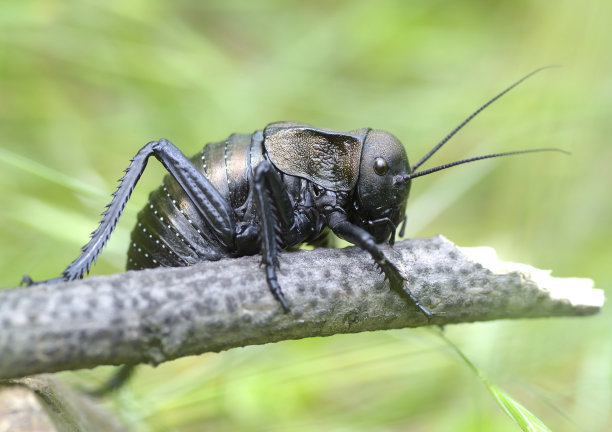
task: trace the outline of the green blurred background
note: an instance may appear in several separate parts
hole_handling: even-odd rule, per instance
[[[571,151],[573,155],[543,154],[482,162],[415,180],[408,208],[408,236],[430,236],[441,233],[462,246],[492,245],[502,258],[553,270],[555,276],[594,278],[597,288],[612,286],[611,122],[612,90],[612,2],[604,0],[583,2],[391,1],[116,1],[11,1],[3,1],[0,26],[0,286],[15,286],[24,273],[38,279],[58,276],[86,241],[129,159],[147,141],[166,136],[190,156],[207,142],[222,139],[233,132],[251,132],[277,120],[292,120],[340,130],[371,127],[389,130],[402,140],[413,163],[479,105],[519,77],[542,65],[563,64],[562,68],[543,71],[493,105],[453,139],[427,166],[483,153],[555,146]],[[477,378],[436,335],[423,328],[286,342],[184,359],[153,368],[143,366],[128,387],[107,403],[135,430],[166,431],[230,430],[511,431],[518,429],[497,406]],[[495,322],[447,327],[447,334],[484,373],[542,419],[553,430],[600,431],[612,429],[612,314],[607,310],[597,317]],[[93,275],[122,271],[128,238],[136,213],[164,172],[152,161]],[[112,368],[61,374],[70,381],[101,382]]]

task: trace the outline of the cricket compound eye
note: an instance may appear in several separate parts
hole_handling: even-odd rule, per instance
[[[374,164],[373,168],[375,173],[381,176],[387,173],[389,166],[387,162],[384,158],[380,157],[377,157],[374,162]]]

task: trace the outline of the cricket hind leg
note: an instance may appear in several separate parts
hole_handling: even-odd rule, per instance
[[[231,207],[227,201],[181,151],[168,140],[151,141],[141,149],[132,160],[125,172],[116,191],[112,194],[113,198],[102,215],[102,219],[97,229],[92,233],[90,241],[82,248],[81,253],[63,272],[61,276],[44,282],[51,283],[82,278],[88,271],[107,242],[130,197],[133,190],[147,165],[148,158],[152,156],[156,157],[178,183],[193,203],[219,243],[228,247],[232,247],[234,239],[234,221]],[[22,280],[27,284],[35,283],[27,276]]]
[[[126,384],[134,374],[137,365],[123,365],[118,368],[120,369],[113,373],[109,379],[99,387],[93,390],[85,390],[84,392],[92,397],[101,398],[106,396],[118,390]]]

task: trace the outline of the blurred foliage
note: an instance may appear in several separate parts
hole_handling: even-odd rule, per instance
[[[0,20],[0,286],[15,286],[26,272],[36,279],[56,277],[85,243],[130,157],[148,140],[168,137],[189,155],[232,132],[252,132],[276,120],[294,120],[343,131],[367,126],[390,130],[402,140],[415,161],[481,103],[524,74],[544,64],[563,64],[563,68],[541,72],[488,109],[449,143],[427,166],[482,153],[555,146],[571,151],[573,155],[541,154],[482,162],[415,180],[408,208],[408,236],[429,236],[442,233],[461,246],[484,245],[494,246],[502,258],[553,269],[556,276],[592,277],[602,289],[612,285],[612,203],[608,187],[612,182],[611,109],[612,103],[611,2],[603,0],[542,2],[428,1],[207,1],[4,1]],[[279,343],[184,359],[153,368],[142,367],[131,385],[108,403],[138,431],[251,430],[321,430],[508,431],[516,429],[465,365],[438,339],[425,330],[402,330]],[[612,316],[607,310],[599,317],[483,323],[448,327],[447,334],[493,382],[505,389],[554,430],[612,430]],[[137,211],[160,181],[162,169],[152,161],[94,274],[118,272],[123,268],[129,232]],[[91,383],[102,380],[109,367],[77,374]]]

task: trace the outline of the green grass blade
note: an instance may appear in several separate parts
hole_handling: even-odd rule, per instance
[[[8,150],[4,148],[0,148],[0,161],[33,175],[40,177],[50,182],[57,184],[75,192],[84,194],[88,196],[95,197],[106,196],[106,194],[97,189],[61,172],[48,167],[38,162]]]
[[[460,351],[458,347],[445,336],[442,331],[435,332],[453,349],[482,381],[493,396],[498,404],[511,419],[520,426],[523,431],[528,432],[551,432],[551,430],[538,418],[526,408],[514,399],[499,387],[488,380],[464,354]]]
[[[481,376],[481,378],[502,409],[520,426],[523,431],[546,431],[550,432],[551,430],[537,417],[500,388]]]

